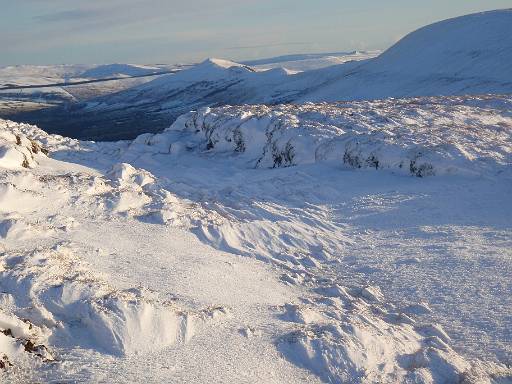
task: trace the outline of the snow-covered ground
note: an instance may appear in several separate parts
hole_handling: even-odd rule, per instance
[[[208,108],[182,116],[164,133],[142,135],[132,142],[94,143],[49,135],[35,127],[1,120],[0,153],[0,331],[0,349],[5,370],[0,373],[9,380],[116,382],[256,382],[503,383],[512,381],[512,352],[511,291],[512,143],[511,96],[481,96],[423,98],[350,103]]]
[[[212,232],[207,228],[202,228],[199,235],[226,249],[244,250],[250,254],[271,256],[276,254],[297,252],[299,260],[305,249],[319,254],[321,260],[325,250],[337,260],[345,259],[337,270],[353,281],[377,281],[388,289],[395,299],[404,303],[431,299],[441,314],[438,321],[458,332],[458,345],[468,353],[499,356],[509,362],[512,356],[510,326],[502,326],[510,316],[510,303],[504,301],[510,288],[510,218],[512,207],[507,200],[511,190],[512,143],[511,138],[511,97],[484,96],[478,97],[425,98],[330,104],[226,107],[207,109],[184,116],[161,135],[142,135],[131,146],[135,148],[146,142],[150,153],[168,153],[180,160],[191,153],[205,153],[230,159],[233,154],[244,168],[270,168],[304,165],[308,171],[288,171],[265,186],[259,177],[255,185],[244,177],[214,173],[208,161],[205,173],[194,170],[191,174],[198,174],[196,189],[203,191],[218,183],[219,191],[198,193],[196,201],[223,198],[231,201],[230,208],[221,208],[221,215],[236,219],[236,229],[230,222]],[[334,177],[332,169],[361,169],[362,175],[342,172]],[[404,176],[418,176],[432,181],[418,184]],[[251,208],[242,203],[262,200],[266,201]],[[481,278],[494,284],[471,285]],[[167,164],[162,174],[174,173]],[[298,261],[286,255],[285,260],[293,264]],[[485,307],[475,310],[485,297]],[[417,260],[415,254],[427,256],[424,260]],[[181,176],[188,180],[193,177],[187,174]],[[129,151],[125,156],[132,162]],[[266,234],[272,234],[270,243]]]

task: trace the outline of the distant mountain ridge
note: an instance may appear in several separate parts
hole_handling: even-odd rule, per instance
[[[81,73],[80,76],[86,78],[102,78],[119,75],[134,76],[138,76],[157,72],[161,71],[161,68],[142,65],[123,64],[119,64],[110,64],[97,66],[93,68],[87,70]]]
[[[130,139],[143,132],[157,132],[167,127],[181,114],[206,106],[253,104],[272,104],[314,102],[331,102],[343,100],[370,100],[390,97],[443,96],[471,94],[505,94],[512,92],[512,9],[505,9],[474,14],[438,22],[411,33],[377,57],[351,54],[351,60],[342,64],[299,72],[287,69],[285,63],[278,67],[266,60],[270,68],[251,66],[221,59],[210,59],[175,74],[164,75],[152,81],[115,93],[89,100],[83,103],[36,113],[24,118],[56,133],[84,139],[107,140]],[[64,118],[66,123],[55,129]]]

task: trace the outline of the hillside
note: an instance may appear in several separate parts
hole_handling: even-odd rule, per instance
[[[162,71],[162,69],[158,67],[128,64],[110,64],[106,65],[99,65],[80,73],[79,77],[88,78],[105,78],[119,76],[131,76],[131,77],[144,75]]]
[[[228,64],[217,59],[207,61],[188,71],[184,71],[176,76],[166,76],[124,93],[117,94],[117,100],[131,96],[136,91],[159,100],[165,98],[168,104],[158,104],[165,109],[176,104],[177,98],[182,97],[185,89],[195,94],[195,99],[190,106],[195,108],[197,104],[205,105],[255,103],[278,103],[284,101],[331,101],[393,97],[501,93],[512,93],[512,69],[509,64],[512,60],[512,10],[500,10],[464,16],[439,22],[422,28],[408,35],[380,55],[374,58],[369,55],[347,54],[348,63],[298,73],[283,71],[264,71],[235,63]],[[285,56],[279,66],[275,66],[274,60],[254,61],[257,65],[272,64],[276,67],[285,68],[288,62]],[[294,56],[290,59],[308,59]],[[219,61],[225,65],[215,65]],[[189,104],[186,98],[182,103]]]
[[[73,381],[86,382],[229,382],[388,383],[505,383],[512,375],[505,364],[512,355],[510,335],[510,206],[512,126],[509,95],[478,97],[444,97],[348,103],[207,108],[180,117],[171,128],[159,134],[145,134],[130,142],[86,142],[49,134],[33,126],[0,120],[0,379],[29,382]],[[250,69],[213,60],[200,68],[215,66],[250,75]]]
[[[334,82],[324,83],[300,99],[307,101],[330,101],[351,99],[369,99],[389,97],[498,93],[512,93],[512,68],[509,64],[512,60],[512,9],[474,14],[439,22],[422,28],[408,35],[379,56],[347,71],[340,67],[340,77]]]

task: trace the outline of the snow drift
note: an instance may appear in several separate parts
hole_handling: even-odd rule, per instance
[[[74,215],[92,214],[96,217],[128,216],[146,212],[143,208],[145,202],[151,201],[151,196],[144,198],[144,186],[149,194],[155,189],[154,178],[146,172],[126,165],[114,166],[109,174],[103,178],[94,173],[88,175],[83,173],[84,168],[70,169],[68,173],[52,173],[47,164],[58,165],[46,156],[48,147],[53,151],[77,149],[82,145],[75,140],[49,135],[33,126],[0,120],[0,203],[0,375],[13,375],[19,380],[33,381],[38,367],[44,370],[53,359],[50,349],[61,348],[80,348],[94,350],[107,355],[122,356],[158,350],[177,343],[185,343],[214,316],[218,316],[219,308],[190,310],[141,287],[115,288],[103,274],[97,272],[81,257],[87,251],[82,244],[58,240],[79,226],[77,217],[62,215],[66,206],[71,207]],[[94,143],[86,143],[82,150],[92,153],[91,149],[99,147]],[[45,219],[34,218],[39,215]]]
[[[184,151],[227,153],[233,154],[252,167],[282,167],[319,162],[333,162],[348,168],[387,169],[420,177],[451,173],[478,174],[500,172],[512,163],[510,133],[512,121],[506,110],[501,107],[502,102],[510,105],[510,98],[489,97],[437,98],[327,104],[281,105],[274,107],[262,106],[251,106],[208,108],[182,116],[171,127],[161,134],[140,136],[131,146],[137,151],[137,144],[144,143],[150,146],[146,150],[177,155]]]

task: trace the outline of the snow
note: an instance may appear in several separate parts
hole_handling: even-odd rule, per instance
[[[14,129],[0,132],[0,167],[11,169],[28,168],[33,167],[37,164],[36,157],[41,154],[41,147],[35,142],[30,140],[17,129],[15,124]],[[6,126],[9,127],[9,122]]]
[[[0,120],[0,379],[9,382],[123,382],[406,383],[504,383],[512,381],[512,316],[512,233],[510,229],[512,181],[512,98],[510,92],[510,9],[447,20],[415,31],[377,58],[368,53],[339,56],[292,56],[243,64],[213,58],[173,75],[164,76],[125,92],[86,103],[92,113],[119,108],[157,108],[160,113],[184,113],[161,133],[144,133],[135,139],[116,142],[81,141],[47,133],[32,125]],[[115,64],[91,69],[97,74],[159,69]],[[53,67],[54,76],[70,76],[84,67]],[[20,74],[40,76],[37,68],[19,67]],[[349,60],[340,65],[325,67],[324,63]],[[281,104],[286,101],[308,101],[302,104]]]
[[[124,64],[120,64],[115,64],[99,65],[80,73],[79,76],[83,78],[92,78],[96,79],[120,76],[139,76],[162,71],[159,67],[146,66],[142,65]]]
[[[281,359],[276,364],[277,353],[268,335],[263,342],[248,344],[238,330],[247,327],[266,327],[266,321],[272,322],[268,307],[295,300],[297,293],[282,286],[270,268],[256,262],[214,250],[202,244],[191,234],[177,228],[157,227],[137,215],[152,217],[149,206],[127,206],[120,210],[110,203],[128,196],[146,196],[156,204],[173,198],[170,194],[157,187],[154,177],[127,164],[110,163],[109,172],[101,173],[81,165],[41,157],[32,171],[6,169],[2,174],[2,226],[16,221],[25,235],[9,231],[2,240],[1,299],[10,303],[11,310],[2,304],[1,330],[11,329],[15,336],[0,344],[12,365],[7,374],[22,380],[18,370],[31,374],[28,381],[67,380],[96,381],[114,374],[110,381],[121,382],[133,375],[140,381],[139,364],[124,365],[142,358],[148,361],[155,360],[159,368],[145,374],[146,380],[157,382],[170,373],[166,356],[176,354],[173,361],[193,370],[175,374],[185,381],[204,381],[216,372],[217,377],[239,377],[247,371],[244,361],[240,361],[232,373],[217,367],[218,363],[209,354],[237,359],[235,353],[243,350],[247,360],[253,365],[254,377],[275,377],[270,381],[281,382],[286,378],[309,378],[311,382],[317,382],[313,376]],[[3,132],[27,135],[56,154],[67,152],[66,157],[100,154],[108,161],[113,149],[119,152],[119,145],[85,143],[46,134],[34,127],[1,121]],[[27,335],[16,331],[17,318],[28,318],[33,329],[42,329],[47,337],[36,341],[49,346],[60,361],[52,366],[14,346],[23,344]],[[239,348],[232,351],[225,350],[226,339]],[[261,360],[262,349],[267,357]],[[268,367],[278,371],[269,373]],[[124,369],[122,375],[115,369]]]
[[[60,82],[66,78],[77,77],[80,73],[89,69],[94,66],[88,65],[51,65],[45,66],[25,65],[21,65],[0,67],[0,82],[4,84],[16,84],[20,85],[25,84],[46,84]]]
[[[144,77],[151,74],[179,70],[182,66],[164,65],[106,64],[108,65],[62,65],[40,66],[24,65],[0,67],[0,112],[0,116],[6,117],[29,111],[49,108],[69,103],[77,103],[92,98],[121,91],[142,84],[151,80],[152,76]],[[101,81],[70,86],[48,86],[54,84],[61,84],[94,80],[108,79],[109,78],[120,78],[116,80]],[[15,89],[1,89],[10,86],[31,86],[31,88]],[[40,85],[45,88],[35,88]]]
[[[397,172],[423,177],[438,174],[483,174],[488,171],[501,172],[511,165],[512,144],[508,128],[512,122],[507,110],[494,107],[499,101],[490,96],[467,98],[432,98],[332,104],[279,105],[274,107],[262,106],[221,107],[213,109],[205,108],[181,117],[167,130],[150,138],[147,142],[158,153],[180,153],[181,148],[172,143],[179,134],[187,144],[187,150],[203,151],[208,150],[218,153],[240,153],[252,167],[277,167],[333,161],[354,168],[392,169]]]
[[[510,97],[491,95],[295,105],[217,107],[186,114],[163,133],[140,135],[136,140],[112,143],[86,142],[47,134],[33,126],[2,121],[2,146],[29,151],[33,144],[44,150],[34,154],[31,169],[0,159],[1,278],[0,329],[12,329],[13,336],[2,337],[0,346],[11,364],[5,374],[19,379],[18,366],[31,374],[30,380],[126,381],[235,382],[411,382],[438,383],[462,380],[478,384],[510,379],[512,374],[505,364],[510,356],[510,252],[509,210],[511,147]],[[58,361],[52,364],[18,347],[30,339]],[[423,163],[428,173],[417,172]]]
[[[307,94],[300,100],[315,101],[332,101],[350,99],[372,99],[391,96],[395,97],[492,93],[512,93],[512,69],[509,64],[512,60],[512,8],[468,15],[435,23],[411,33],[377,57],[347,71],[340,71],[340,79]]]
[[[436,23],[413,32],[379,55],[375,52],[349,54],[334,59],[327,56],[294,56],[256,61],[240,64],[221,59],[209,59],[177,74],[166,75],[152,81],[104,98],[97,98],[93,108],[88,108],[86,112],[125,109],[139,109],[149,112],[158,103],[157,115],[166,115],[170,123],[181,114],[204,106],[294,102],[333,102],[341,100],[371,100],[389,97],[400,97],[479,94],[491,93],[498,94],[512,92],[512,70],[508,64],[512,59],[512,10],[499,10],[460,17]],[[326,60],[335,65],[327,65],[321,60]]]
[[[298,55],[250,62],[242,64],[227,60],[211,58],[175,73],[160,76],[153,80],[112,93],[118,85],[100,92],[69,89],[70,94],[80,100],[87,99],[86,103],[74,104],[71,116],[66,108],[57,108],[48,113],[40,112],[42,126],[49,131],[84,139],[104,140],[131,139],[144,132],[158,132],[170,125],[182,114],[203,108],[227,105],[261,104],[278,105],[283,103],[332,102],[358,100],[375,100],[392,97],[399,98],[420,96],[502,94],[512,93],[511,70],[507,64],[511,61],[512,43],[510,30],[512,10],[501,10],[465,16],[437,23],[415,31],[378,56],[378,52],[357,52],[340,55]],[[118,130],[112,131],[109,124],[114,118]],[[37,122],[38,113],[29,114],[31,121]],[[63,119],[69,119],[68,125],[61,124]]]
[[[365,60],[377,56],[381,51],[356,51],[352,52],[329,53],[317,54],[301,54],[280,56],[274,58],[253,60],[251,61],[245,61],[242,63],[258,70],[266,70],[276,68],[285,68],[295,73],[300,72],[328,67],[330,66],[343,64],[350,61],[356,61]]]

